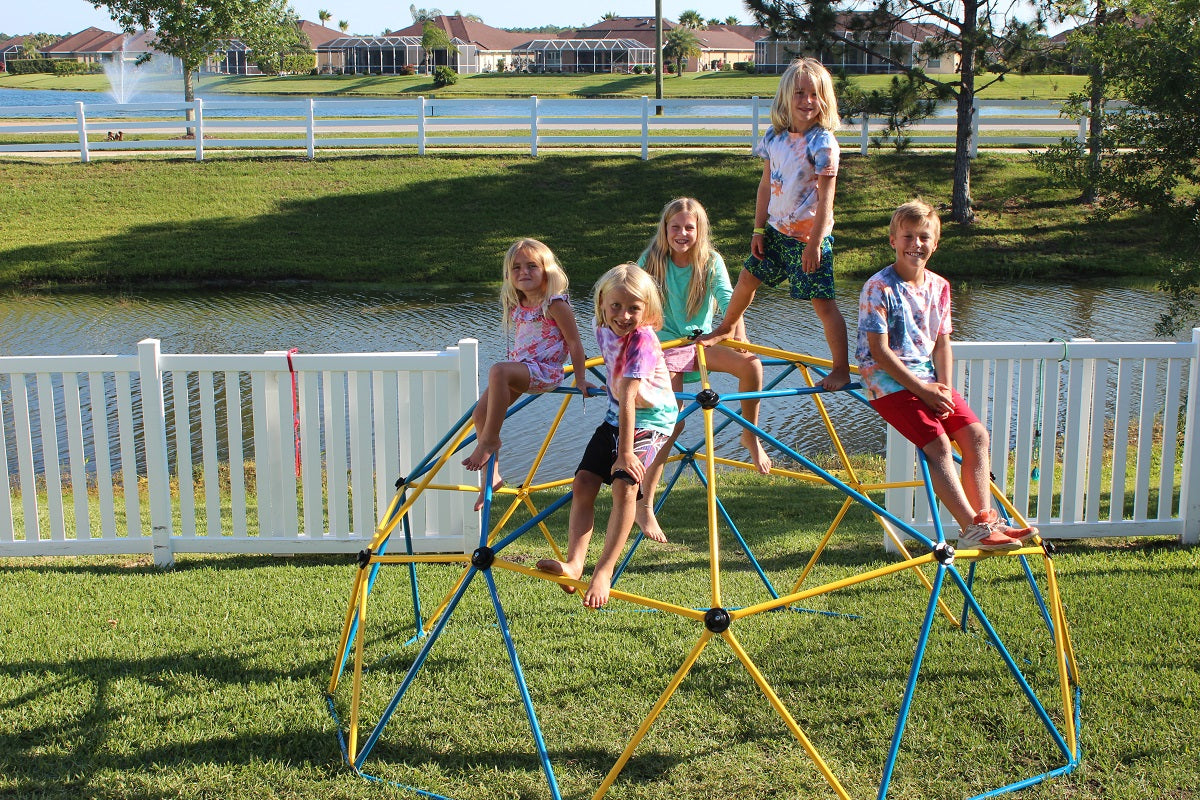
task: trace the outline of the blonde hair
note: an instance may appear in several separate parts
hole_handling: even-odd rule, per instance
[[[568,292],[569,282],[567,276],[549,247],[538,240],[530,238],[523,238],[512,245],[505,254],[503,262],[503,281],[500,295],[502,310],[503,327],[507,331],[511,323],[511,312],[527,298],[512,283],[511,271],[518,254],[522,251],[527,251],[531,259],[539,264],[544,272],[545,290],[542,299],[541,307],[544,314],[548,312],[548,306],[553,298]]]
[[[664,207],[655,233],[644,254],[645,270],[660,288],[665,297],[667,270],[671,263],[671,251],[668,227],[671,219],[682,213],[693,214],[696,222],[696,240],[688,255],[692,269],[687,292],[686,305],[687,316],[692,317],[700,311],[708,294],[708,286],[711,273],[713,249],[710,238],[710,226],[707,213],[701,204],[693,198],[681,197],[671,201]]]
[[[935,210],[927,203],[919,199],[913,199],[899,206],[892,215],[889,227],[889,236],[895,236],[901,226],[910,224],[916,226],[928,225],[932,230],[935,241],[939,239],[941,227],[940,218]]]
[[[623,289],[644,304],[643,323],[657,330],[661,329],[663,321],[662,304],[659,288],[647,272],[635,264],[627,262],[612,268],[599,278],[594,288],[594,308],[597,327],[604,325],[604,295],[616,289]]]
[[[836,94],[833,88],[832,78],[829,72],[818,60],[805,57],[793,61],[783,73],[771,106],[771,121],[776,134],[793,129],[791,107],[792,97],[802,76],[807,74],[813,82],[820,105],[820,111],[816,123],[829,132],[836,131],[840,123]]]

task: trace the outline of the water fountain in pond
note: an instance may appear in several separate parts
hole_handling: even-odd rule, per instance
[[[143,77],[138,60],[127,58],[127,47],[128,37],[123,37],[121,51],[108,61],[103,63],[103,70],[110,83],[110,94],[114,101],[120,104],[125,104],[131,102]]]

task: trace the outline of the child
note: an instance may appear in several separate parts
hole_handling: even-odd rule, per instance
[[[658,334],[660,342],[711,332],[714,308],[724,311],[733,293],[724,261],[711,245],[707,212],[696,199],[676,198],[663,209],[656,233],[638,262],[662,290],[664,323]],[[734,375],[738,380],[738,392],[761,391],[763,378],[761,362],[751,354],[724,347],[706,349],[705,357],[708,369]],[[653,513],[655,491],[673,442],[683,430],[680,423],[648,469],[643,484],[644,497],[637,502],[636,522],[649,539],[661,542],[667,541]],[[690,344],[666,350],[665,356],[674,391],[682,391],[684,373],[697,370],[696,346]],[[754,432],[742,430],[741,440],[754,466],[763,474],[768,474],[772,463]],[[742,417],[757,425],[759,404],[757,400],[742,400]],[[731,333],[736,339],[745,340],[744,322],[739,321]]]
[[[567,296],[568,279],[550,249],[540,241],[527,238],[515,242],[505,254],[501,302],[505,331],[513,331],[513,344],[506,361],[493,364],[487,383],[473,412],[477,435],[476,448],[461,463],[471,470],[480,471],[501,447],[499,432],[508,408],[523,392],[544,393],[557,388],[565,378],[564,362],[569,353],[572,362],[576,387],[586,394],[591,385],[586,381],[585,356],[574,315]],[[498,458],[493,477],[493,490],[501,485]],[[474,510],[480,510],[485,499],[482,489]]]
[[[989,500],[988,432],[961,396],[950,384],[952,363],[950,286],[945,279],[925,269],[928,261],[937,248],[941,221],[930,206],[916,199],[900,206],[891,218],[889,240],[895,252],[896,262],[869,278],[860,295],[857,353],[862,383],[868,390],[872,405],[884,419],[925,453],[935,494],[960,525],[959,546],[985,550],[1014,549],[1037,533],[1037,528],[1014,529],[1000,521]],[[951,441],[958,444],[962,454],[962,478],[955,471]]]
[[[594,524],[594,504],[602,484],[612,484],[612,505],[603,548],[582,603],[587,608],[599,608],[609,601],[613,572],[633,524],[638,487],[647,469],[672,432],[677,418],[676,401],[664,357],[654,330],[662,326],[662,306],[657,287],[644,270],[628,262],[607,271],[595,286],[595,331],[607,372],[608,409],[604,422],[597,428],[586,449],[573,480],[567,560],[541,559],[536,566],[544,571],[578,580],[583,572]]]
[[[772,127],[755,146],[755,154],[766,159],[758,188],[750,256],[746,261],[720,327],[699,341],[707,346],[729,337],[763,282],[773,287],[790,280],[792,298],[810,300],[823,328],[832,359],[832,370],[820,383],[825,390],[835,391],[850,382],[846,322],[835,302],[832,256],[833,204],[840,149],[834,134],[840,120],[830,74],[816,59],[804,58],[793,61],[781,78],[771,109]]]

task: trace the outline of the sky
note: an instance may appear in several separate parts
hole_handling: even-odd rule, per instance
[[[439,8],[446,14],[457,12],[477,14],[487,24],[497,28],[526,27],[548,24],[570,27],[590,25],[600,20],[606,12],[612,11],[621,16],[654,15],[653,0],[594,0],[585,5],[554,0],[462,0],[461,5],[435,5],[433,0],[417,3],[419,8]],[[0,12],[0,33],[12,35],[40,32],[61,34],[77,32],[91,26],[114,31],[119,30],[105,10],[96,8],[87,0],[35,0],[31,2],[4,0],[5,9]],[[292,0],[292,6],[301,18],[317,22],[319,10],[326,9],[333,15],[330,25],[335,28],[339,20],[348,20],[350,33],[375,34],[406,27],[412,23],[409,5],[393,0]],[[752,20],[740,0],[662,0],[663,16],[674,21],[683,10],[697,10],[705,19],[735,16],[745,24]]]

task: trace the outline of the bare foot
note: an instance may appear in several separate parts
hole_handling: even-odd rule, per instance
[[[548,558],[539,560],[536,566],[540,570],[548,573],[578,580],[579,575],[573,575],[565,563],[557,560]],[[576,593],[576,587],[565,584],[558,584],[563,591],[568,594],[572,594]]]
[[[769,473],[772,466],[771,459],[762,446],[757,436],[751,430],[745,430],[741,433],[740,440],[749,453],[751,462],[760,473],[765,475]]]
[[[470,455],[460,463],[468,469],[474,471],[479,471],[485,467],[490,457],[500,449],[501,443],[500,438],[490,439],[485,439],[481,437],[477,439],[477,443],[475,448]]]
[[[492,490],[494,500],[494,493],[506,484],[497,471],[493,476]],[[481,511],[485,502],[485,490],[481,488],[476,502],[474,508],[476,512]]]
[[[593,575],[587,591],[583,599],[583,605],[587,608],[598,609],[604,606],[610,599],[611,583],[611,573],[596,571]]]
[[[844,388],[850,381],[850,376],[848,368],[841,368],[832,370],[821,382],[821,387],[827,391],[834,391]]]
[[[658,523],[651,504],[638,502],[635,511],[635,521],[639,528],[646,537],[658,543],[666,543],[668,539]]]

